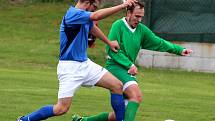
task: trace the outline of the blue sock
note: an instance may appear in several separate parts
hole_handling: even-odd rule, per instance
[[[38,110],[21,118],[21,120],[26,121],[38,121],[46,119],[49,117],[50,117],[54,116],[53,107],[53,105],[48,105],[50,106],[45,106]]]
[[[112,94],[111,92],[111,104],[116,116],[116,121],[123,121],[124,120],[125,110],[125,105],[123,95],[119,94]]]

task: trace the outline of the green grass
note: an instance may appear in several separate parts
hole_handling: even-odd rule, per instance
[[[0,53],[0,84],[0,121],[13,121],[16,117],[33,111],[45,105],[55,103],[57,100],[57,94],[58,84],[56,72],[56,66],[58,61],[59,43],[59,25],[62,17],[68,6],[67,4],[51,4],[47,3],[45,4],[23,5],[18,5],[14,6],[10,5],[0,5]],[[215,74],[187,72],[176,70],[175,71],[155,69],[147,69],[139,68],[140,70],[138,77],[140,87],[143,93],[143,101],[137,114],[136,121],[163,121],[166,119],[173,119],[176,121],[215,121]],[[83,115],[89,115],[96,114],[103,111],[111,111],[109,95],[108,91],[101,88],[95,88],[91,89],[85,88],[81,88],[77,93],[72,104],[71,110],[64,116],[49,119],[49,121],[69,121],[72,114],[77,113]],[[101,41],[96,41],[96,49],[89,49],[89,57],[97,63],[104,65],[105,60],[104,45]],[[111,24],[114,20],[121,17],[123,12],[100,22],[100,26],[106,35],[107,34]]]

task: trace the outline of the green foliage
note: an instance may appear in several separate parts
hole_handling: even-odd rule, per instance
[[[40,0],[42,2],[64,2],[66,0]],[[38,0],[37,0],[37,1],[38,1]]]
[[[103,8],[115,6],[114,5],[113,3],[108,3],[110,2],[106,3],[103,4]]]
[[[33,2],[31,3],[39,2],[46,3],[50,3],[61,2],[65,2],[67,0],[28,0],[28,2]]]
[[[74,4],[75,0],[27,0],[24,2],[29,3],[65,3]]]
[[[2,7],[10,5],[25,5],[39,3],[65,3],[74,4],[75,0],[0,0],[0,7]]]

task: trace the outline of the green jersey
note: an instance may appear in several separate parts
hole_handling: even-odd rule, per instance
[[[181,55],[182,52],[184,48],[178,45],[169,42],[157,36],[147,27],[144,24],[140,23],[138,25],[135,29],[130,28],[130,27],[124,18],[120,19],[113,23],[113,24],[108,37],[111,40],[117,40],[119,44],[120,48],[120,50],[118,50],[118,53],[113,52],[109,47],[110,46],[106,46],[106,51],[109,57],[109,58],[106,62],[106,66],[119,64],[120,65],[125,69],[129,69],[130,68],[132,64],[134,64],[140,49],[144,49],[156,51],[173,53],[174,54]]]

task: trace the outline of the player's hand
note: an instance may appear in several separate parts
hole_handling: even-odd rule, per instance
[[[117,53],[118,51],[119,48],[120,50],[120,47],[117,41],[111,41],[109,47],[110,45],[111,50]]]
[[[123,5],[125,5],[125,7],[131,6],[136,4],[138,1],[136,0],[123,0]]]
[[[128,71],[128,73],[134,76],[137,75],[138,71],[137,67],[134,65],[132,65]]]
[[[187,56],[191,54],[192,52],[193,54],[193,50],[189,49],[184,49],[181,54],[183,56]]]

